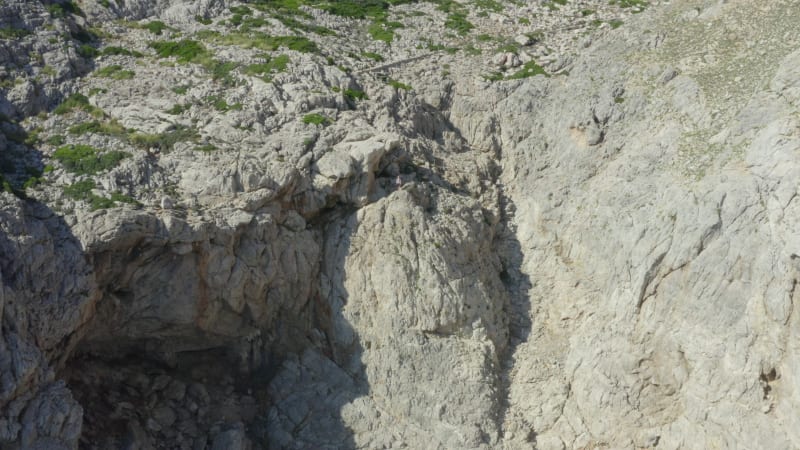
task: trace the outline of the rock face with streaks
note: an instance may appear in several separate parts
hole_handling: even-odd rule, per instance
[[[0,5],[0,441],[2,449],[531,448],[800,448],[799,317],[794,312],[800,242],[797,238],[800,135],[800,8],[791,0],[634,2],[413,2],[401,5],[301,1],[297,3],[163,0],[3,1]]]

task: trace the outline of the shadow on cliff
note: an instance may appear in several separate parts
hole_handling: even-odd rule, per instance
[[[312,323],[306,337],[308,345],[295,356],[288,356],[270,379],[269,395],[272,404],[266,422],[265,436],[270,448],[291,449],[357,449],[354,434],[343,416],[343,408],[369,392],[366,370],[361,360],[363,351],[357,334],[344,315],[349,296],[344,284],[344,269],[351,242],[351,236],[358,230],[355,209],[338,204],[311,222],[323,235],[319,288],[310,301]]]
[[[504,268],[500,274],[501,280],[505,286],[509,297],[506,312],[508,320],[509,334],[508,347],[501,356],[501,371],[499,377],[499,407],[498,426],[502,437],[504,433],[510,407],[509,398],[512,381],[511,374],[515,364],[515,353],[519,345],[527,341],[532,328],[531,315],[531,304],[529,294],[531,283],[530,279],[522,270],[524,255],[520,243],[517,238],[513,218],[515,211],[515,205],[504,193],[501,188],[499,197],[502,215],[500,224],[502,228],[497,239],[496,248]],[[535,434],[532,428],[526,439],[531,442],[535,439]]]

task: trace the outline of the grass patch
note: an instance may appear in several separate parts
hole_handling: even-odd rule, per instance
[[[101,153],[101,151],[91,146],[78,144],[80,145],[69,145],[58,148],[53,154],[53,158],[57,160],[63,165],[66,170],[76,174],[93,174],[111,169],[115,167],[124,159],[131,156],[128,153],[119,151],[110,151]]]
[[[304,124],[320,125],[324,126],[328,125],[332,123],[331,119],[326,116],[317,113],[313,113],[304,116],[302,120]]]

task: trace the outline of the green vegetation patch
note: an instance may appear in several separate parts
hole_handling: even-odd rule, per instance
[[[205,97],[205,101],[215,109],[221,112],[225,112],[233,110],[242,110],[242,106],[241,103],[228,104],[226,100],[220,96],[216,95]]]
[[[145,56],[139,52],[126,49],[121,47],[115,46],[110,46],[106,47],[100,51],[101,54],[107,56],[129,56],[137,58]]]
[[[110,198],[104,197],[97,195],[92,192],[96,186],[93,180],[89,179],[74,183],[74,184],[64,187],[64,194],[74,200],[85,201],[89,204],[92,211],[100,209],[105,209],[117,206],[117,203],[124,203],[140,205],[136,200],[129,196],[118,192],[112,192]]]
[[[175,115],[179,115],[187,111],[191,108],[191,104],[175,104],[174,106],[166,111],[164,111],[168,114]]]
[[[84,95],[77,93],[70,96],[66,99],[58,106],[54,110],[53,112],[58,115],[63,115],[77,109],[85,111],[95,117],[104,117],[104,112],[100,109],[90,104],[88,98]]]
[[[152,21],[141,25],[141,28],[149,31],[155,35],[162,35],[163,31],[171,29],[171,28],[161,21],[155,20],[157,21]]]
[[[380,62],[384,61],[384,58],[379,54],[372,52],[362,52],[362,56],[363,56],[367,58],[372,59],[378,62]]]
[[[326,116],[317,113],[313,113],[304,116],[302,120],[305,124],[320,125],[325,126],[331,124],[332,120]]]
[[[233,45],[245,48],[253,48],[265,51],[274,51],[280,48],[285,48],[305,53],[317,53],[319,49],[314,41],[302,36],[272,36],[262,32],[251,32],[247,33],[237,32],[222,34],[218,32],[209,30],[204,30],[197,34],[200,39],[208,40],[221,45]]]
[[[6,27],[0,27],[0,39],[19,39],[26,36],[32,33],[28,30],[20,28]]]
[[[265,55],[266,62],[262,63],[257,63],[251,64],[244,68],[244,73],[247,75],[262,77],[265,81],[270,81],[272,73],[276,73],[283,72],[287,69],[290,59],[288,55],[283,54],[273,58]]]
[[[199,134],[196,129],[189,127],[178,125],[175,129],[158,134],[138,133],[133,133],[128,135],[128,139],[130,143],[143,149],[148,150],[152,148],[158,148],[164,152],[171,151],[178,142],[196,142],[199,138]]]
[[[193,40],[182,40],[180,41],[158,41],[150,43],[149,46],[155,50],[158,56],[162,58],[175,57],[178,63],[197,63],[201,64],[210,60],[210,54],[202,44]]]
[[[353,89],[346,89],[343,93],[346,98],[353,101],[362,100],[368,100],[368,96],[364,91]]]
[[[122,66],[118,65],[112,65],[100,69],[95,71],[94,74],[95,76],[105,78],[110,78],[116,80],[121,80],[132,79],[135,75],[134,71],[129,70],[125,70]]]
[[[474,28],[473,24],[467,20],[465,13],[453,13],[448,16],[445,22],[445,28],[451,29],[455,31],[461,35],[464,35]]]
[[[119,151],[111,151],[103,152],[91,146],[78,144],[80,145],[69,145],[58,148],[53,154],[53,158],[61,162],[65,169],[76,174],[93,174],[114,168],[124,159],[131,156],[128,153]]]
[[[412,88],[411,86],[396,80],[390,79],[388,79],[387,82],[388,85],[396,89],[405,90],[411,90]]]
[[[86,17],[83,12],[72,0],[64,2],[51,4],[52,5],[47,6],[47,10],[53,18],[63,18],[70,14]]]
[[[87,133],[104,134],[114,136],[124,136],[127,130],[116,121],[106,122],[94,121],[90,121],[71,126],[68,130],[69,133],[73,135],[83,135]]]
[[[515,73],[509,76],[508,79],[522,79],[530,77],[537,75],[542,75],[549,76],[545,70],[540,66],[533,61],[529,61],[523,65],[521,69]]]

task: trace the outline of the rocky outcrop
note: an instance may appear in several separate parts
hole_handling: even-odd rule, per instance
[[[219,1],[6,2],[0,5],[3,70],[0,80],[0,174],[0,447],[5,448],[585,448],[797,447],[797,316],[793,311],[798,265],[793,219],[797,182],[798,11],[793,1],[673,2],[669,5],[582,1],[507,5],[409,4],[347,18],[308,4],[297,9]]]

